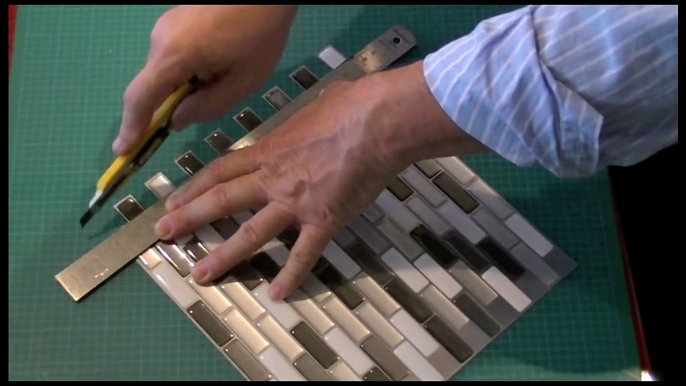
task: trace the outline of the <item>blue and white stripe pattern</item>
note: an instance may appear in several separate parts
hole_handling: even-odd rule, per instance
[[[483,21],[468,35],[456,40],[424,59],[424,74],[431,91],[446,113],[466,132],[514,164],[522,166],[540,165],[558,176],[589,176],[607,165],[630,165],[643,160],[661,149],[678,142],[678,6],[612,6],[530,6]]]

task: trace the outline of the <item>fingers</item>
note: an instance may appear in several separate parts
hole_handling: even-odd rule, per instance
[[[187,204],[178,208],[161,219],[156,226],[156,232],[161,239],[166,240],[184,235],[194,231],[200,227],[224,216],[249,209],[254,206],[263,204],[267,202],[266,193],[257,185],[255,174],[249,174],[215,186]]]
[[[124,107],[122,121],[119,134],[113,145],[113,151],[120,155],[126,154],[139,144],[150,122],[155,111],[174,90],[188,80],[192,75],[185,67],[175,63],[162,65],[158,60],[149,61],[129,85],[124,95]]]
[[[192,270],[193,279],[199,284],[204,285],[220,277],[240,262],[249,257],[256,251],[261,248],[295,220],[294,216],[280,208],[277,204],[270,204],[246,222],[242,224],[238,231],[225,242],[200,261]]]
[[[192,180],[182,186],[169,196],[166,202],[166,208],[170,212],[194,200],[218,184],[230,181],[243,175],[251,173],[257,170],[257,166],[253,154],[253,147],[250,146],[228,154],[214,161],[202,169],[197,173]]]
[[[334,235],[322,228],[308,225],[304,225],[295,244],[292,248],[286,263],[272,282],[269,291],[269,296],[274,300],[281,300],[293,293],[302,283],[315,265],[317,260],[321,255],[326,246]]]
[[[192,95],[188,96],[178,107],[173,114],[171,124],[171,128],[175,130],[181,130],[196,122],[203,122],[212,121],[220,119],[240,101],[243,94],[239,91],[238,83],[242,80],[227,74],[213,83],[205,85],[199,90]]]

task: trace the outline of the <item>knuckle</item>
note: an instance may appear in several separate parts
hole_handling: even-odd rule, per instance
[[[260,241],[260,237],[258,232],[249,220],[248,222],[242,224],[239,228],[237,232],[237,236],[242,240],[249,245],[257,245]]]

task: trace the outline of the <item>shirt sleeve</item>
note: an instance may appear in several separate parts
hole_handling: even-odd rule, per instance
[[[483,21],[468,35],[454,41],[426,57],[424,63],[424,75],[433,95],[446,113],[462,130],[514,164],[522,166],[542,166],[558,176],[589,176],[607,165],[629,165],[641,161],[663,148],[678,142],[678,6],[613,6],[530,6]]]

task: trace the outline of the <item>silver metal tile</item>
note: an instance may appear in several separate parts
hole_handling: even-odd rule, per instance
[[[474,196],[491,210],[497,216],[503,220],[509,216],[513,211],[512,207],[496,192],[481,179],[475,179],[468,188],[468,189]]]
[[[395,313],[400,307],[379,285],[378,283],[365,273],[362,273],[355,278],[354,277],[353,283],[363,295],[368,300],[373,304],[376,309],[382,313],[385,317],[389,317]]]
[[[381,254],[390,247],[388,242],[381,234],[381,233],[365,220],[361,217],[357,217],[347,225],[353,233],[367,244],[376,254]]]
[[[495,217],[489,212],[482,207],[481,207],[472,214],[472,218],[497,241],[506,249],[511,248],[518,240],[516,236],[502,224],[502,222]]]
[[[439,237],[451,230],[450,225],[444,220],[432,209],[424,202],[419,198],[415,196],[406,201],[405,203],[410,210],[416,215]]]
[[[334,297],[330,297],[322,306],[322,309],[328,314],[338,327],[341,327],[354,341],[359,343],[370,333],[366,326],[357,319],[353,314],[341,301]]]
[[[287,300],[319,334],[324,334],[334,327],[332,320],[305,294],[301,290],[296,290]]]
[[[452,202],[445,202],[439,209],[440,214],[456,229],[471,242],[475,244],[481,240],[486,236],[485,232],[463,211],[458,206]]]
[[[366,302],[355,310],[355,313],[361,321],[367,325],[373,333],[386,343],[390,348],[394,348],[401,343],[404,338],[388,321],[378,310],[376,310],[370,302]]]
[[[421,223],[418,218],[394,196],[387,190],[384,190],[378,197],[375,202],[382,210],[398,224],[401,228],[407,232],[409,232]]]
[[[517,260],[529,271],[541,280],[541,282],[548,286],[552,285],[558,280],[560,276],[537,255],[523,243],[519,243],[510,251],[511,255]]]
[[[457,159],[457,157],[448,157],[444,158],[439,158],[435,159],[446,171],[460,182],[460,183],[465,184],[469,182],[475,175],[463,162]]]
[[[470,291],[478,301],[485,305],[486,305],[498,297],[497,293],[491,288],[461,260],[448,270],[448,271],[456,280]]]
[[[415,168],[411,166],[401,173],[401,177],[421,196],[433,207],[435,208],[439,206],[447,200],[446,196],[427,178]]]
[[[390,240],[393,245],[409,260],[412,261],[421,255],[424,251],[408,234],[404,232],[389,218],[385,216],[377,225],[377,227],[386,238]]]

